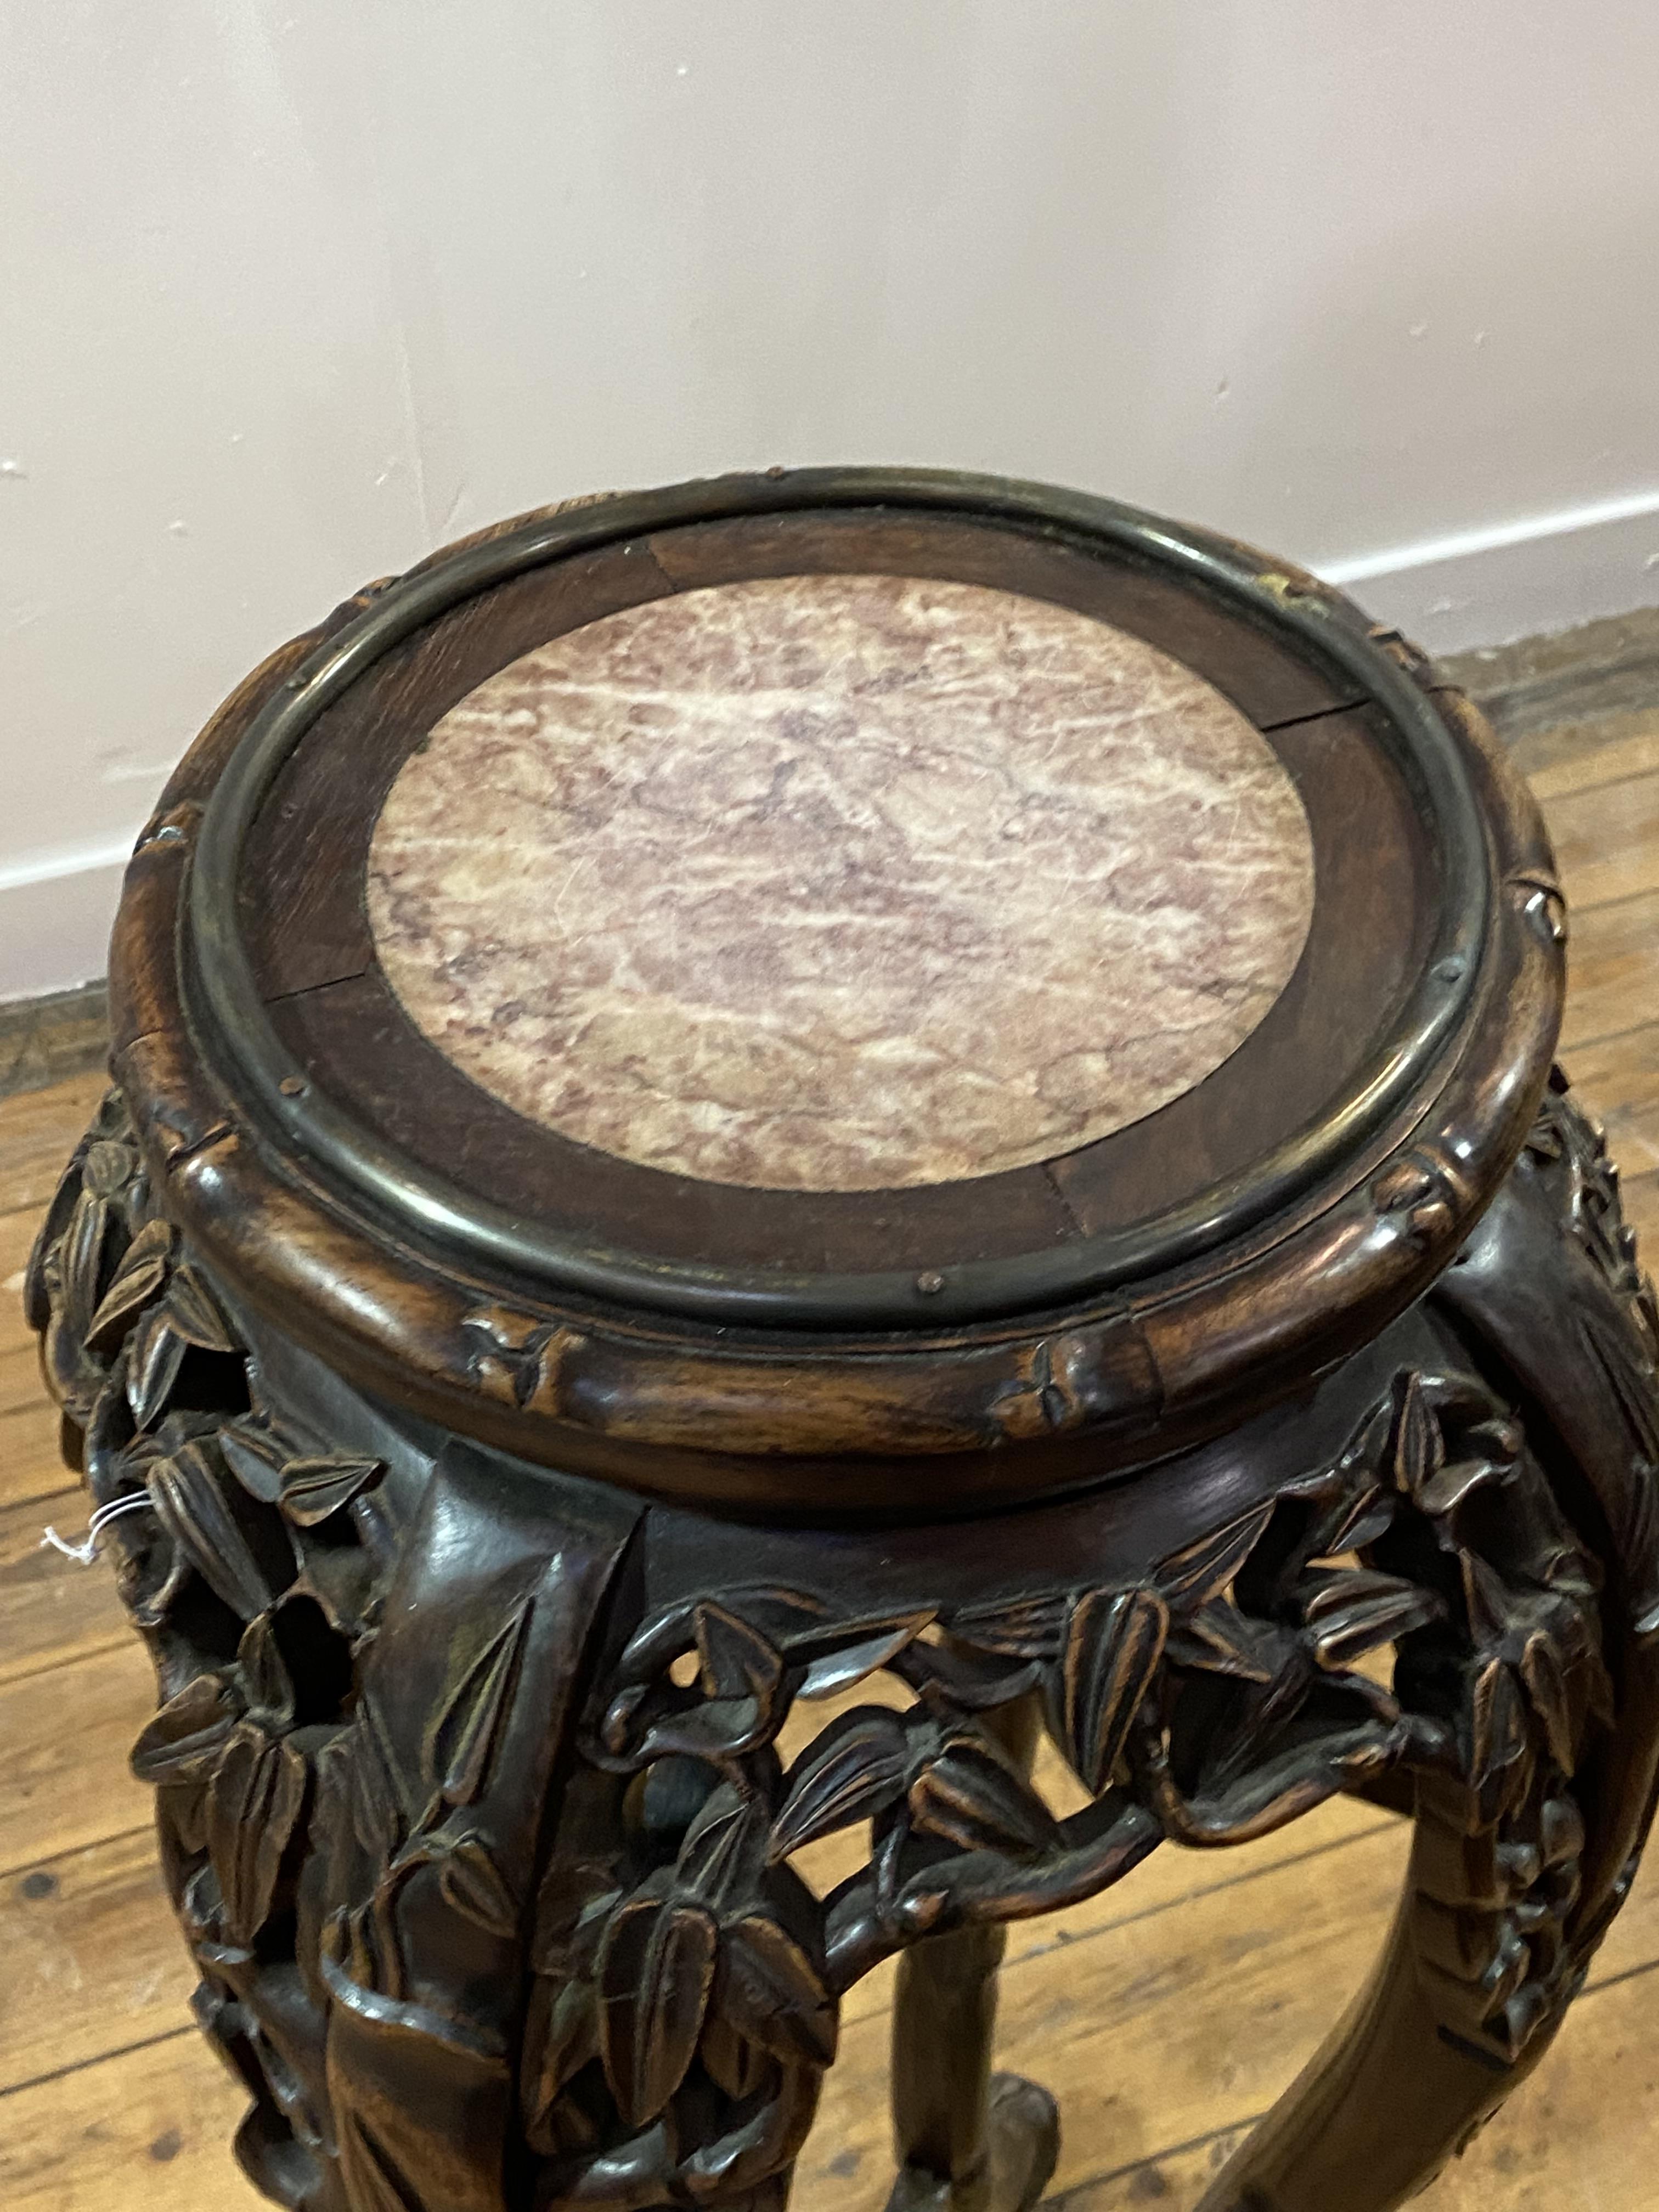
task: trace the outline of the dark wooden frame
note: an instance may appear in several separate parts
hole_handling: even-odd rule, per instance
[[[1659,1329],[1601,1139],[1547,1066],[1561,1008],[1564,916],[1539,820],[1471,710],[1339,598],[1256,556],[1097,503],[975,480],[885,477],[884,499],[1110,538],[1148,622],[1234,623],[1248,685],[1364,674],[1365,717],[1341,689],[1287,695],[1380,747],[1408,726],[1424,739],[1423,819],[1476,824],[1438,841],[1418,996],[1372,1107],[1334,1109],[1296,1177],[1240,1187],[1198,1239],[1167,1218],[1134,1246],[1146,1273],[1033,1311],[1015,1284],[970,1314],[913,1282],[902,1329],[783,1285],[737,1322],[611,1269],[560,1286],[414,1212],[405,1166],[327,1102],[262,1017],[236,1035],[247,965],[234,856],[297,726],[377,660],[386,635],[477,581],[661,521],[665,495],[512,526],[357,601],[266,664],[198,741],[133,859],[112,963],[116,1082],[48,1212],[25,1287],[72,1460],[82,1468],[163,1698],[134,1762],[155,1789],[164,1872],[201,1974],[198,2016],[252,2099],[238,2149],[252,2179],[293,2212],[781,2212],[849,1985],[899,1951],[894,2080],[901,2167],[891,2212],[1029,2212],[1054,2166],[1056,2113],[1042,2090],[990,2071],[995,1967],[1007,1921],[1096,1893],[1164,1842],[1205,1849],[1259,1835],[1342,1790],[1413,1816],[1412,1868],[1387,1952],[1347,2021],[1212,2186],[1206,2212],[1393,2212],[1478,2128],[1546,2051],[1633,1875],[1659,1774]],[[665,495],[705,516],[870,501],[872,479],[811,473]],[[883,1673],[909,1702],[851,1703],[785,1767],[777,1742],[792,1712]],[[865,1822],[868,1852],[825,1898],[791,1863],[806,1844]],[[1028,1755],[1040,1723],[1087,1800],[1060,1819],[1030,1787]]]
[[[198,2015],[253,2099],[237,2148],[251,2177],[291,2212],[635,2212],[669,2203],[780,2212],[835,2042],[839,1996],[881,1957],[903,1950],[894,2074],[902,2166],[892,2212],[1028,2212],[1054,2166],[1056,2115],[1041,2089],[988,2070],[1002,1923],[1097,1893],[1166,1840],[1203,1849],[1260,1835],[1344,1790],[1414,1814],[1412,1869],[1384,1960],[1349,2017],[1205,2197],[1206,2212],[1394,2212],[1543,2057],[1628,1888],[1653,1808],[1659,1744],[1659,1327],[1599,1140],[1557,1083],[1531,1127],[1522,1158],[1442,1285],[1297,1400],[1152,1471],[1066,1503],[925,1528],[744,1528],[483,1452],[364,1397],[268,1324],[248,1325],[156,1204],[123,1099],[112,1093],[51,1208],[26,1286],[72,1448],[110,1524],[123,1594],[155,1656],[164,1704],[134,1757],[156,1790],[164,1869],[202,1975]],[[914,1699],[842,1711],[785,1769],[775,1739],[796,1703],[886,1671]],[[870,1855],[828,1898],[814,1899],[789,1863],[805,1844],[867,1820]],[[1059,1820],[1024,1778],[1037,1710],[1089,1802]],[[1392,1689],[1359,1663],[1392,1648]]]
[[[947,1322],[1070,1302],[1090,1289],[1153,1274],[1261,1218],[1361,1137],[1419,1079],[1464,1010],[1486,933],[1490,890],[1482,828],[1464,763],[1429,702],[1357,626],[1315,625],[1310,641],[1252,564],[1177,542],[1169,528],[1103,503],[965,479],[854,470],[732,481],[617,500],[502,536],[388,590],[310,663],[291,693],[258,715],[204,817],[185,925],[199,1024],[266,1125],[385,1216],[413,1222],[448,1256],[653,1311],[759,1326],[914,1324],[921,1311]],[[1278,721],[1358,699],[1382,710],[1376,734],[1423,792],[1425,825],[1439,845],[1434,935],[1393,1033],[1339,1099],[1221,1188],[1201,1192],[1145,1224],[1115,1225],[1068,1243],[944,1268],[939,1287],[920,1292],[913,1269],[839,1279],[831,1269],[738,1268],[617,1249],[595,1221],[558,1234],[490,1194],[456,1192],[441,1175],[393,1156],[382,1131],[356,1124],[288,1052],[268,1021],[246,933],[247,842],[272,807],[296,748],[332,702],[349,699],[395,647],[420,639],[428,649],[392,676],[392,699],[416,698],[411,735],[526,644],[611,609],[739,574],[863,565],[1034,590],[1182,647],[1186,659]],[[343,807],[366,839],[378,795],[353,757]],[[375,702],[363,719],[380,743],[400,719]],[[276,915],[270,942],[292,941],[291,917]],[[306,912],[306,936],[328,936],[313,902]],[[431,634],[447,620],[463,631],[459,644]],[[257,882],[274,874],[268,840]],[[337,737],[321,746],[325,763],[338,757]]]
[[[547,1243],[553,1280],[571,1255],[605,1287],[647,1305],[787,1327],[879,1317],[857,1307],[872,1298],[898,1321],[963,1319],[976,1298],[1017,1308],[1036,1280],[1068,1297],[1127,1273],[1146,1276],[1272,1210],[1285,1188],[1351,1138],[1355,1097],[1371,1112],[1456,1012],[1458,992],[1431,973],[1443,901],[1433,821],[1390,754],[1389,726],[1376,706],[1277,714],[1328,699],[1328,690],[1287,655],[1242,654],[1237,620],[1189,598],[1176,599],[1183,650],[1252,708],[1308,811],[1318,890],[1314,922],[1294,976],[1260,1025],[1204,1083],[1112,1136],[1040,1164],[960,1183],[855,1194],[717,1187],[611,1157],[530,1123],[467,1079],[407,1020],[379,963],[368,917],[367,878],[372,832],[386,789],[441,710],[531,638],[577,626],[617,603],[725,575],[745,550],[750,566],[987,576],[1170,636],[1169,584],[1149,610],[1140,575],[1071,546],[962,519],[856,507],[670,528],[541,565],[417,629],[302,729],[247,827],[239,873],[238,925],[269,1019],[304,1085],[290,1140],[307,1144],[319,1097],[448,1188],[448,1206],[532,1229]],[[1431,1021],[1413,1014],[1428,975]],[[1486,874],[1464,871],[1474,905]]]
[[[647,1488],[809,1513],[962,1510],[1091,1479],[1214,1431],[1239,1406],[1328,1363],[1415,1297],[1449,1258],[1517,1149],[1544,1079],[1561,1000],[1559,902],[1538,816],[1464,702],[1431,687],[1420,659],[1326,588],[1245,550],[1079,495],[918,472],[800,471],[620,500],[507,526],[349,605],[326,631],[284,650],[225,708],[178,773],[137,854],[111,968],[117,1066],[179,1217],[257,1308],[283,1316],[368,1387],[392,1391],[480,1440]],[[1079,542],[1097,549],[1104,603],[1157,641],[1227,632],[1234,687],[1269,725],[1372,701],[1370,737],[1401,747],[1439,836],[1440,918],[1391,1044],[1354,1095],[1284,1141],[1279,1158],[1171,1213],[998,1260],[875,1278],[627,1263],[613,1251],[526,1273],[549,1245],[540,1232],[495,1237],[481,1200],[442,1191],[317,1086],[260,1009],[237,901],[236,853],[304,728],[420,625],[487,584],[521,579],[693,523],[873,506],[988,523],[1074,565]],[[1053,1188],[1081,1193],[1089,1153],[1051,1164]],[[705,545],[690,582],[712,574]]]

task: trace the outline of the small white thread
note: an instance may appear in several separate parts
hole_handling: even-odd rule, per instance
[[[122,1515],[137,1510],[152,1509],[152,1500],[147,1493],[137,1493],[118,1499],[98,1508],[90,1517],[86,1539],[78,1545],[69,1542],[48,1524],[41,1540],[40,1548],[50,1548],[86,1567],[94,1564],[100,1538],[109,1523]]]

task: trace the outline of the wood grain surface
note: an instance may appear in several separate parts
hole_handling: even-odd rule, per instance
[[[127,1776],[125,1753],[152,1704],[147,1662],[123,1624],[108,1578],[38,1549],[43,1523],[80,1533],[85,1510],[56,1459],[55,1420],[39,1384],[16,1296],[35,1218],[100,1086],[78,1078],[0,1103],[0,1741],[6,1752],[0,1819],[0,2203],[21,2212],[242,2212],[258,2202],[229,2156],[244,2096],[188,2026],[188,1968],[152,1865],[145,1792]],[[1065,2143],[1050,2201],[1079,2212],[1190,2208],[1241,2136],[1302,2063],[1380,1946],[1400,1877],[1405,1827],[1376,1810],[1340,1803],[1261,1844],[1218,1855],[1164,1850],[1090,1905],[1014,1929],[1005,1972],[999,2058],[1048,2082],[1061,2097]],[[1651,1253],[1659,1247],[1659,714],[1618,696],[1615,710],[1522,734],[1515,748],[1547,810],[1573,908],[1569,1065],[1626,1169],[1626,1208]],[[1645,1869],[1562,2037],[1540,2071],[1421,2203],[1440,2212],[1659,2212],[1659,2080],[1651,2025],[1659,1954],[1659,1860]],[[891,2176],[884,2093],[891,1975],[878,1972],[848,1998],[842,2044],[793,2200],[805,2212],[878,2212]]]

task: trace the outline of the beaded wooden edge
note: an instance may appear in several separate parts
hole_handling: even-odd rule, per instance
[[[364,1388],[532,1462],[617,1480],[648,1492],[807,1515],[961,1512],[1100,1479],[1188,1445],[1323,1370],[1401,1312],[1449,1265],[1518,1153],[1547,1080],[1564,991],[1564,911],[1540,817],[1479,714],[1406,644],[1313,578],[1241,546],[1187,532],[1289,618],[1324,627],[1409,678],[1440,719],[1484,821],[1492,895],[1484,945],[1457,1024],[1420,1080],[1326,1178],[1227,1243],[1170,1271],[1039,1313],[893,1331],[716,1328],[493,1278],[345,1205],[297,1151],[279,1146],[240,1086],[203,1048],[190,992],[184,905],[205,810],[222,775],[263,708],[302,684],[313,658],[382,601],[384,582],[345,602],[317,629],[281,647],[227,701],[185,757],[136,847],[110,964],[112,1061],[162,1202],[227,1290]],[[710,495],[806,498],[830,472],[722,481]],[[410,571],[406,585],[474,549],[534,531],[565,510],[552,509],[481,532]],[[935,494],[988,482],[914,474],[883,479]]]

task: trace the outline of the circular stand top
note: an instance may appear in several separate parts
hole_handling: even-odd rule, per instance
[[[118,1068],[180,1218],[237,1291],[362,1381],[524,1455],[662,1489],[816,1511],[892,1501],[891,1467],[937,1505],[1028,1492],[1166,1451],[1249,1390],[1289,1387],[1416,1296],[1507,1170],[1544,1072],[1559,1003],[1559,902],[1538,823],[1465,705],[1337,595],[1260,554],[1081,495],[980,478],[855,470],[738,478],[586,504],[502,526],[362,596],[249,680],[193,748],[138,850],[115,947]]]

